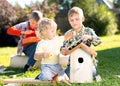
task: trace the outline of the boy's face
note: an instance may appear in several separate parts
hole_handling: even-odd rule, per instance
[[[83,16],[82,16],[78,14],[73,14],[73,15],[68,17],[69,22],[72,28],[76,31],[78,31],[82,28],[83,24],[82,25],[83,20]]]
[[[53,39],[56,35],[56,28],[49,26],[49,28],[45,30],[44,31],[44,36],[47,37],[45,38],[50,40]]]
[[[38,27],[39,22],[34,20],[35,19],[31,19],[29,20],[30,22],[30,27],[33,29],[37,29]]]

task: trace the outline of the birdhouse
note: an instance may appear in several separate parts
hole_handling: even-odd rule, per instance
[[[70,82],[73,83],[89,83],[93,82],[93,64],[92,60],[91,55],[87,53],[87,52],[82,49],[79,49],[75,50],[75,51],[71,53],[70,62]]]

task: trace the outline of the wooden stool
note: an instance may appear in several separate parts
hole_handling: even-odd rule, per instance
[[[28,57],[26,56],[19,56],[18,55],[10,57],[10,67],[17,68],[23,68],[27,62],[28,61]],[[36,68],[40,68],[41,62],[42,61],[36,61],[36,62],[33,67]]]
[[[18,55],[10,57],[10,67],[17,68],[23,68],[27,62],[28,58],[27,56],[19,56]]]

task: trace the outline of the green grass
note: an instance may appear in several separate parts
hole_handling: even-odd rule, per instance
[[[16,47],[0,47],[0,64],[4,64],[5,66],[9,66],[10,62],[10,58],[9,57],[16,55],[17,49]],[[7,62],[6,63],[6,61],[7,61]]]
[[[118,78],[114,75],[120,75],[120,63],[119,65],[120,61],[120,35],[114,35],[116,36],[111,36],[101,37],[102,41],[102,44],[98,45],[100,46],[92,47],[93,48],[97,51],[98,55],[96,58],[99,60],[98,67],[98,74],[100,74],[103,80],[102,82],[98,82],[94,81],[93,83],[76,84],[72,84],[72,86],[120,86],[120,78]],[[8,76],[12,74],[19,73],[23,70],[22,69],[18,69],[10,68],[9,65],[9,57],[16,54],[16,47],[3,47],[1,48],[0,49],[0,64],[3,64],[7,66],[8,68],[8,70],[15,70],[15,73],[9,73],[5,75],[4,74],[0,74],[0,77],[3,78],[8,78]],[[18,78],[30,77],[34,77],[40,72],[39,70],[35,70],[35,71],[28,72],[21,76],[17,77]],[[63,84],[58,84],[58,86],[63,86]],[[39,86],[45,86],[43,85],[36,85]],[[26,85],[24,86],[28,86],[30,85]]]

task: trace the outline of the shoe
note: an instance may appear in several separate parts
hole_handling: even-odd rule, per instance
[[[102,79],[100,75],[97,75],[95,78],[97,82],[103,81],[102,80]]]
[[[35,80],[39,79],[39,75],[37,75],[35,79]]]
[[[28,71],[28,70],[30,66],[27,64],[26,64],[23,69],[24,74],[26,71]]]
[[[28,71],[33,71],[37,69],[31,66],[28,68]]]
[[[56,74],[53,78],[54,81],[58,81],[67,80],[68,82],[69,79],[67,75],[66,74],[62,75],[61,76],[57,74],[57,76]]]
[[[58,81],[58,76],[59,78],[58,74],[56,75],[51,79],[54,81]]]

